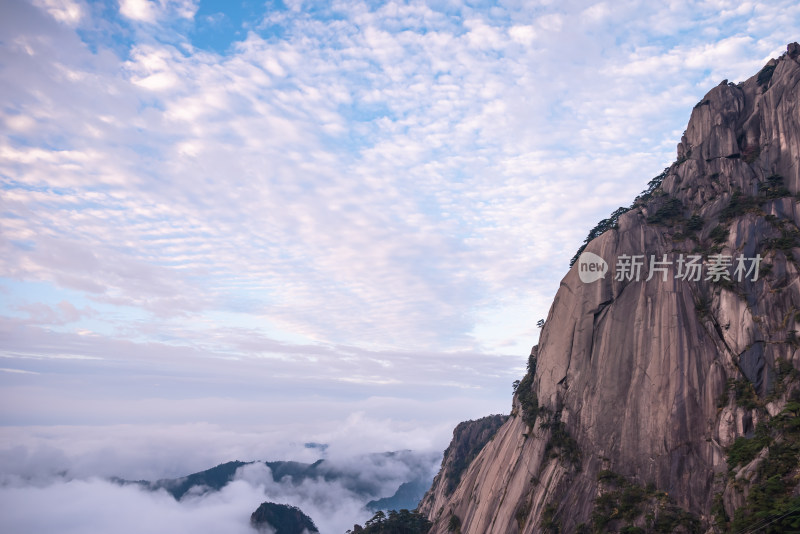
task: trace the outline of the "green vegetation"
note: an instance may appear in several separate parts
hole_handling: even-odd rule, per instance
[[[676,223],[685,222],[685,227],[681,230],[677,231],[672,237],[673,241],[681,241],[688,238],[697,239],[697,233],[701,231],[705,225],[705,221],[701,215],[694,214],[688,219],[677,219],[673,222]],[[677,224],[673,224],[673,226],[677,226]]]
[[[727,388],[722,392],[717,399],[716,406],[719,409],[721,409],[728,405],[729,399],[729,389]]]
[[[555,505],[551,503],[546,506],[542,513],[540,523],[541,531],[552,534],[558,534],[562,532],[562,527],[560,521],[556,520],[555,516],[557,509]]]
[[[660,224],[662,225],[671,224],[683,219],[683,215],[684,207],[680,200],[676,198],[670,198],[661,205],[654,214],[650,215],[647,219],[648,224]]]
[[[766,178],[766,181],[759,184],[759,192],[768,199],[777,199],[791,196],[791,192],[785,187],[782,176],[774,174]]]
[[[484,447],[494,436],[502,424],[507,420],[507,416],[499,415],[492,415],[473,421],[462,422],[455,428],[451,444],[445,452],[444,457],[451,459],[446,475],[445,494],[449,495],[453,493],[460,482],[463,475],[471,463]]]
[[[598,475],[598,481],[617,486],[623,485],[627,483],[625,478],[621,475],[610,470],[601,470]]]
[[[755,390],[751,382],[745,378],[737,380],[731,380],[730,385],[732,388],[737,406],[743,407],[750,410],[757,409],[760,405],[759,400]]]
[[[730,472],[736,467],[746,465],[752,461],[757,456],[760,451],[770,443],[769,429],[765,424],[761,423],[757,427],[754,436],[750,437],[739,437],[734,442],[727,450],[727,461]]]
[[[451,514],[448,521],[448,531],[453,533],[460,534],[461,530],[461,521],[459,517],[452,513]]]
[[[698,215],[692,215],[687,222],[686,227],[687,233],[693,234],[701,230],[705,223],[704,219]]]
[[[251,516],[250,522],[254,528],[269,527],[277,534],[303,534],[304,532],[317,533],[318,530],[312,520],[302,512],[299,508],[284,504],[279,504],[268,502],[263,502]]]
[[[517,524],[519,530],[521,531],[524,527],[526,523],[530,513],[532,504],[530,494],[528,497],[518,505],[515,513],[515,517]]]
[[[768,453],[759,463],[744,506],[735,511],[733,520],[729,526],[729,531],[738,532],[756,529],[760,532],[777,533],[800,529],[800,497],[794,496],[794,490],[797,484],[796,471],[800,463],[800,392],[796,391],[783,410],[774,417],[759,424],[753,438],[738,438],[727,451],[729,466],[743,465],[754,459],[765,447]]]
[[[652,197],[654,193],[662,184],[669,173],[670,167],[667,167],[658,175],[649,181],[646,188],[635,199],[630,209],[638,205],[641,205]]]
[[[712,515],[715,519],[714,523],[716,527],[723,529],[730,519],[724,507],[722,493],[716,493],[714,496],[711,509]]]
[[[581,452],[578,443],[568,432],[564,423],[560,421],[559,414],[556,414],[551,422],[541,425],[551,429],[551,435],[545,449],[545,454],[549,453],[551,457],[558,457],[563,461],[571,464],[580,470]]]
[[[620,216],[630,210],[630,208],[621,207],[616,210],[607,218],[602,220],[591,230],[581,246],[570,261],[570,267],[575,263],[590,242],[610,229],[616,229],[618,220]]]
[[[666,167],[660,174],[649,181],[646,188],[636,198],[630,207],[620,207],[610,214],[608,218],[602,220],[591,230],[581,246],[568,264],[572,267],[586,247],[592,240],[609,230],[618,228],[618,220],[620,216],[634,208],[642,205],[652,197],[654,193],[661,185],[668,174],[670,167]]]
[[[798,338],[797,334],[797,330],[789,330],[787,333],[786,339],[786,343],[796,347],[800,344],[800,338]]]
[[[720,218],[721,221],[728,221],[748,213],[760,213],[763,199],[755,197],[744,195],[741,191],[737,190],[732,195],[728,205],[721,211]]]
[[[670,533],[679,528],[686,532],[701,532],[700,523],[696,517],[674,504],[664,492],[657,491],[652,484],[644,488],[627,480],[621,475],[609,470],[602,470],[597,477],[604,491],[596,498],[592,515],[592,530],[596,533],[610,532],[641,533]],[[639,523],[639,527],[633,523]]]
[[[533,352],[529,357],[527,365],[527,371],[524,377],[519,382],[515,390],[518,399],[522,409],[522,416],[523,420],[529,427],[533,427],[540,410],[537,397],[533,387],[533,381],[535,376],[537,359]]]
[[[392,510],[385,514],[381,511],[377,512],[372,518],[365,523],[364,528],[359,525],[355,525],[353,529],[347,531],[347,534],[427,534],[433,524],[424,516],[416,512],[403,509],[399,511]]]
[[[695,302],[695,310],[699,318],[704,319],[710,313],[711,302],[709,298],[704,296],[700,296]]]
[[[791,196],[791,192],[783,185],[783,179],[780,175],[772,174],[760,185],[760,196],[751,196],[743,194],[741,190],[734,191],[728,204],[720,213],[720,222],[725,223],[748,213],[763,214],[762,205],[765,201]],[[579,249],[570,261],[570,267],[574,264],[591,241],[609,230],[618,228],[619,217],[630,210],[643,205],[653,197],[655,192],[661,185],[670,171],[667,167],[663,172],[650,181],[647,188],[637,197],[629,208],[620,207],[592,228]],[[687,220],[683,216],[684,207],[678,198],[669,198],[660,205],[657,210],[646,219],[649,224],[676,225],[685,221],[686,233],[679,232],[674,236],[677,241],[691,236],[702,229],[705,222],[700,216],[694,215]],[[756,160],[760,154],[760,145],[744,146],[741,155],[736,155],[751,163]],[[785,250],[799,245],[796,237],[784,237],[774,240],[774,247]],[[724,226],[720,224],[712,233],[711,237],[717,245],[723,243],[728,234]],[[719,180],[719,174],[715,173],[708,178],[713,181]]]
[[[800,232],[799,234],[796,229],[782,229],[780,237],[774,238],[769,241],[768,246],[770,248],[784,251],[788,251],[799,245]]]
[[[639,516],[643,514],[643,505],[648,497],[643,488],[633,484],[624,483],[615,490],[601,494],[596,500],[592,516],[592,520],[596,531],[604,532],[612,521],[619,521],[632,522]]]
[[[715,243],[720,244],[724,243],[727,239],[729,234],[729,229],[725,226],[721,225],[717,225],[709,234],[709,238]]]
[[[520,403],[522,412],[521,416],[524,422],[531,428],[535,425],[537,418],[541,416],[543,420],[540,428],[551,430],[549,439],[544,452],[554,458],[558,457],[580,469],[581,453],[577,442],[568,432],[565,425],[560,419],[560,414],[554,414],[544,406],[540,406],[533,385],[537,363],[536,351],[534,350],[529,357],[526,375],[519,381],[515,383],[515,394]]]
[[[775,371],[775,378],[770,392],[765,401],[769,402],[778,398],[784,394],[787,388],[788,383],[794,382],[800,378],[800,373],[791,362],[779,357],[776,362]],[[794,321],[798,321],[797,316]]]
[[[791,192],[784,186],[783,179],[780,175],[774,174],[759,185],[759,196],[750,196],[743,194],[740,190],[734,191],[728,204],[721,212],[720,219],[723,223],[743,215],[750,213],[763,214],[762,205],[766,200],[772,200],[791,196]]]

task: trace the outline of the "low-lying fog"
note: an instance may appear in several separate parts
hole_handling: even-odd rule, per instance
[[[453,427],[406,428],[390,421],[370,420],[355,416],[341,426],[339,432],[311,437],[326,438],[324,448],[268,429],[241,431],[208,424],[146,426],[140,425],[48,427],[3,427],[0,445],[0,532],[74,533],[101,532],[130,533],[253,533],[248,519],[261,502],[269,501],[297,506],[312,518],[322,533],[343,533],[357,522],[362,523],[373,514],[364,507],[369,500],[393,495],[401,483],[422,475],[434,477]],[[130,480],[153,480],[185,476],[231,460],[252,461],[292,460],[311,463],[321,458],[343,475],[333,480],[307,479],[299,483],[286,478],[275,481],[268,466],[260,462],[239,467],[232,481],[219,491],[192,491],[177,502],[165,489],[152,491],[135,484],[121,485],[110,480],[114,476]],[[369,453],[386,452],[387,439],[398,444],[397,450],[413,447],[415,451],[390,456]],[[356,481],[362,493],[353,490]]]

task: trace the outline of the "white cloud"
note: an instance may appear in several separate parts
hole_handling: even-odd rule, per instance
[[[509,30],[510,37],[515,41],[519,43],[528,45],[532,43],[536,36],[536,32],[532,25],[517,25],[511,27]]]
[[[550,14],[544,15],[538,18],[537,22],[540,27],[546,31],[557,32],[561,30],[564,24],[564,17],[559,13],[552,13]]]
[[[180,18],[188,19],[192,19],[197,11],[198,7],[198,0],[119,0],[119,11],[121,15],[135,21],[150,23],[154,23],[166,16],[173,15]]]
[[[611,12],[611,10],[606,2],[599,2],[592,5],[581,12],[581,16],[591,22],[599,22],[608,17]]]
[[[20,369],[16,369],[0,368],[0,372],[12,373],[29,374],[40,374],[35,372],[22,370]]]
[[[157,15],[157,3],[152,0],[120,0],[120,4],[119,8],[122,15],[131,19],[146,22],[155,22]]]
[[[72,26],[76,26],[81,21],[84,16],[85,7],[82,2],[71,0],[34,0],[34,4],[38,7],[45,10],[55,19],[60,22]]]
[[[179,532],[249,532],[249,517],[261,502],[268,501],[296,505],[309,515],[323,532],[342,532],[372,515],[363,508],[369,500],[394,494],[401,483],[421,477],[432,478],[441,460],[441,449],[424,453],[363,454],[365,444],[381,446],[368,436],[357,443],[334,438],[325,451],[304,446],[302,433],[294,433],[286,428],[269,431],[251,425],[235,430],[204,424],[172,426],[50,427],[5,428],[0,435],[0,499],[7,513],[0,514],[0,530],[7,532]],[[219,492],[192,491],[177,502],[163,490],[152,492],[133,486],[120,486],[101,479],[117,475],[130,480],[177,478],[235,459],[265,461],[293,460],[312,464],[324,454],[327,460],[317,469],[326,476],[301,481],[284,478],[275,481],[269,468],[262,463],[239,467],[233,480]],[[58,501],[44,515],[32,511],[51,499]],[[362,418],[357,423],[388,429],[381,421]],[[398,435],[393,444],[406,444]]]
[[[184,531],[201,532],[226,532],[250,534],[249,516],[257,507],[262,496],[252,487],[243,483],[232,484],[224,491],[193,502],[179,503],[164,491],[152,493],[131,486],[123,487],[101,480],[73,480],[68,482],[58,481],[43,487],[0,487],[0,499],[4,504],[4,513],[0,515],[0,529],[6,532],[70,533],[95,532],[117,532],[122,534],[143,532],[158,533],[171,533]],[[43,514],[35,512],[42,502],[49,502],[48,513]]]
[[[213,199],[213,213],[227,213],[227,224],[203,224],[202,248],[181,246],[187,237],[173,239],[175,247],[149,248],[151,258],[166,257],[184,267],[214,264],[214,270],[230,273],[235,264],[239,280],[266,285],[286,327],[315,339],[328,340],[332,331],[387,342],[390,330],[405,342],[454,328],[471,329],[461,310],[481,303],[461,288],[484,284],[485,295],[532,277],[532,257],[522,254],[531,229],[552,220],[546,206],[562,197],[560,187],[540,187],[549,173],[570,169],[576,183],[588,167],[570,164],[568,153],[589,149],[594,168],[608,168],[615,181],[620,177],[594,147],[625,147],[658,111],[635,83],[667,68],[673,75],[694,56],[691,49],[639,50],[633,63],[623,56],[604,63],[601,70],[579,71],[567,65],[561,73],[547,63],[561,54],[570,59],[571,49],[555,47],[540,65],[555,82],[578,76],[566,102],[578,113],[558,130],[545,133],[538,118],[561,99],[559,84],[551,88],[522,67],[540,52],[508,51],[502,60],[475,55],[470,49],[500,48],[533,38],[529,25],[509,28],[509,39],[479,18],[463,24],[471,30],[460,37],[443,31],[397,36],[379,28],[384,20],[360,10],[366,29],[361,33],[344,23],[335,35],[326,27],[304,18],[306,41],[275,44],[251,34],[234,57],[221,59],[199,53],[188,57],[165,46],[136,49],[129,67],[134,84],[173,92],[140,128],[168,127],[163,136],[178,135],[163,193],[154,195],[146,213],[161,212],[186,226],[198,206],[187,202],[186,188],[198,188],[195,198]],[[355,102],[383,106],[396,118],[365,121],[371,140],[349,161],[323,147],[325,135],[351,135],[338,106]],[[505,161],[519,161],[533,151],[547,155],[534,172],[524,167],[511,176]],[[440,307],[432,316],[456,322],[432,322],[426,327],[415,318],[422,302]],[[559,251],[564,240],[549,241],[541,231],[535,258],[541,259]],[[616,84],[613,76],[631,78],[630,89],[608,99]],[[561,15],[555,12],[540,19],[548,28],[559,29]],[[443,286],[427,278],[443,269],[453,269]],[[337,38],[348,45],[343,51],[314,44]],[[570,151],[541,150],[542,142],[566,143]],[[506,67],[520,71],[523,76],[509,89]],[[362,320],[353,320],[352,306],[365,306]],[[588,132],[583,143],[574,144],[574,131]],[[463,194],[451,176],[465,175]],[[232,176],[248,176],[247,186],[230,181]],[[239,213],[250,223],[244,232],[234,213]],[[690,67],[721,59],[701,56]],[[367,85],[354,84],[350,78],[364,74]],[[420,251],[448,251],[440,258]],[[270,229],[264,236],[253,233],[253,228]],[[452,293],[464,300],[447,303]],[[333,317],[349,317],[345,326]],[[487,259],[505,257],[502,265]],[[99,230],[86,228],[85,233],[99,235]],[[385,70],[374,70],[365,58]],[[653,162],[653,175],[663,163]],[[436,78],[444,65],[449,73]],[[456,347],[471,341],[463,336]],[[607,92],[593,94],[598,85]],[[393,328],[375,330],[382,323]],[[151,239],[148,244],[171,242]]]
[[[798,8],[791,3],[755,4],[742,13],[733,2],[650,4],[509,5],[493,10],[452,6],[443,12],[422,4],[337,3],[335,17],[297,2],[292,10],[267,13],[221,55],[205,50],[198,34],[167,22],[193,17],[196,2],[122,2],[122,21],[81,8],[79,18],[69,18],[79,3],[41,2],[39,10],[19,1],[9,2],[0,25],[7,42],[2,80],[6,104],[0,115],[7,132],[0,137],[0,274],[11,288],[3,300],[2,367],[28,373],[3,373],[5,401],[24,408],[9,422],[140,423],[156,416],[165,424],[225,417],[226,410],[250,416],[278,401],[288,408],[280,418],[333,406],[324,416],[341,424],[352,413],[376,414],[368,408],[433,410],[431,424],[477,415],[482,406],[507,406],[508,385],[518,374],[571,255],[596,221],[630,200],[669,162],[692,105],[722,79],[741,80],[795,37]],[[280,391],[272,396],[253,393],[267,382]],[[102,387],[89,379],[94,372],[109,381]],[[357,440],[361,428],[345,425]]]

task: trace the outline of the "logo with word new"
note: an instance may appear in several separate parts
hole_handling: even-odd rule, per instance
[[[599,256],[590,252],[583,252],[580,256],[578,262],[578,271],[580,279],[584,283],[590,283],[605,277],[609,269],[607,262]]]

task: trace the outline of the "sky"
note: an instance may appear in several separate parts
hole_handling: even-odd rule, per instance
[[[796,2],[668,1],[329,2],[222,0],[2,0],[0,15],[0,470],[69,471],[77,476],[175,477],[225,461],[303,457],[305,440],[329,443],[332,453],[444,449],[457,421],[510,411],[512,381],[523,375],[525,361],[573,254],[596,222],[630,201],[672,160],[693,105],[722,80],[743,81],[800,37],[800,7]]]

